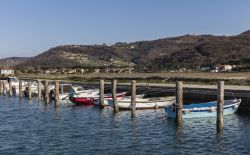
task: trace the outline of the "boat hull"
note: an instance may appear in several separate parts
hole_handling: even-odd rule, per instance
[[[148,98],[149,99],[145,99],[137,98],[136,101],[136,109],[139,110],[146,109],[150,109],[163,108],[169,106],[170,106],[175,102],[175,98],[174,97],[170,97],[166,99],[168,100],[156,101],[151,100]],[[124,110],[130,110],[132,109],[131,104],[131,98],[127,98],[127,99],[118,100],[117,103],[119,109]],[[108,104],[114,107],[113,102],[112,100],[107,100]]]
[[[77,98],[75,97],[71,97],[69,98],[71,102],[77,105],[93,105],[94,103],[94,99],[93,98],[81,97]]]
[[[182,118],[190,118],[207,117],[216,117],[217,115],[217,107],[215,106],[211,107],[203,108],[194,108],[187,110],[189,109],[184,109],[182,113]],[[227,105],[223,107],[223,115],[228,115],[232,114],[236,112],[240,104],[241,100],[227,100],[227,102],[232,102],[232,104]],[[166,107],[164,109],[168,118],[176,118],[176,113],[173,109],[173,107]],[[214,102],[214,103],[218,104],[215,102]]]
[[[70,106],[75,105],[70,101],[69,97],[70,96],[66,93],[62,94],[59,94],[59,104],[63,106]]]
[[[100,101],[99,96],[96,96],[96,95],[92,97],[75,97],[73,96],[69,97],[70,101],[77,105],[100,105]],[[106,102],[106,100],[110,100],[112,99],[112,95],[110,94],[106,95],[104,95],[104,106],[109,106],[108,102]],[[126,94],[126,92],[121,92],[123,93],[118,93],[117,96],[118,99],[123,98]]]

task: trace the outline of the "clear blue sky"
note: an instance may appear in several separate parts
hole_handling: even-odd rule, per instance
[[[34,56],[45,51],[52,47],[67,44],[101,44],[103,43],[112,44],[116,42],[130,42],[142,40],[148,40],[194,33],[199,34],[234,35],[238,34],[246,30],[250,29],[250,0],[0,0],[0,58],[15,56]]]

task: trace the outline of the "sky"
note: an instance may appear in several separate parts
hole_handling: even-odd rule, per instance
[[[28,57],[37,55],[53,47],[61,45],[77,45],[112,44],[119,42],[131,42],[145,40],[151,40],[188,34],[203,34],[226,35],[236,35],[250,29],[250,0],[0,0],[0,58],[12,57],[15,56]]]

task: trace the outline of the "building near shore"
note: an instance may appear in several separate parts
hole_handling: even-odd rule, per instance
[[[7,76],[14,75],[14,69],[10,68],[0,68],[0,75],[3,76]]]

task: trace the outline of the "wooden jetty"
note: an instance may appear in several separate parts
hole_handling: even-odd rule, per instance
[[[117,104],[117,92],[116,94],[117,88],[117,80],[113,79],[112,82],[112,95],[114,107],[114,112],[117,113],[119,112],[119,108]]]
[[[205,85],[191,84],[187,84],[183,85],[183,102],[186,103],[206,102],[214,100],[215,102],[217,99],[217,87],[216,83],[213,85]],[[249,113],[250,109],[250,86],[227,85],[226,85],[224,87],[224,99],[242,98],[242,102],[238,110],[241,113]],[[143,92],[147,91],[147,95],[151,97],[158,96],[171,96],[176,94],[176,84],[172,84],[152,83],[141,83],[137,82],[136,87],[137,85],[137,92]],[[130,83],[118,83],[117,86],[121,90],[129,90],[130,88]],[[110,86],[110,82],[105,82],[105,90],[109,91],[112,89],[108,86]],[[92,84],[95,85],[99,85],[97,84]]]
[[[98,94],[100,94],[99,99],[100,97],[100,107],[101,109],[104,108],[104,81],[102,78],[99,83],[99,89],[100,93]]]
[[[131,83],[129,84],[120,83],[118,84],[116,79],[112,79],[111,82],[105,83],[105,79],[100,79],[99,84],[100,96],[100,109],[104,108],[104,88],[106,88],[105,84],[109,84],[112,89],[112,93],[114,106],[114,112],[116,113],[120,111],[117,105],[117,98],[116,96],[117,86],[121,86],[124,87],[129,86],[131,90],[131,115],[133,118],[136,117],[136,97],[137,89],[144,88],[149,88],[153,91],[167,95],[176,95],[176,122],[179,127],[183,126],[182,125],[182,121],[183,103],[185,101],[192,100],[192,97],[196,99],[196,100],[200,98],[207,99],[212,100],[215,96],[217,100],[217,129],[218,133],[222,131],[224,126],[223,115],[223,111],[224,99],[230,96],[234,97],[243,98],[247,98],[247,102],[250,95],[250,87],[246,86],[237,87],[235,86],[224,86],[224,81],[219,81],[217,85],[204,85],[200,86],[196,85],[190,85],[186,84],[184,85],[182,81],[177,81],[175,85],[173,84],[153,84],[137,83],[136,80],[131,80]],[[54,83],[55,87],[54,94],[54,99],[55,107],[59,107],[59,81],[55,80]],[[44,100],[46,105],[50,104],[49,84],[49,80],[45,80]],[[0,94],[6,94],[6,85],[7,85],[6,81],[0,81]],[[36,80],[38,83],[38,101],[42,101],[41,80]],[[31,80],[29,80],[28,85],[28,99],[32,100],[31,87]],[[23,94],[22,89],[22,78],[19,83],[19,98],[21,99]],[[12,84],[13,83],[9,82],[9,96],[12,97]]]
[[[47,80],[45,80],[45,96],[44,94],[45,98],[45,104],[49,104],[50,99],[49,96],[49,81]]]
[[[133,118],[134,116],[135,118],[136,112],[136,82],[137,81],[133,80],[131,82],[131,108],[132,106],[131,110],[132,108],[132,113],[131,113]]]
[[[178,126],[182,126],[182,117],[183,101],[183,83],[181,81],[177,81],[176,84],[176,122]]]
[[[218,132],[222,131],[224,124],[223,118],[223,114],[224,98],[224,81],[219,81],[218,84],[218,88],[217,103],[217,132],[220,133]]]

